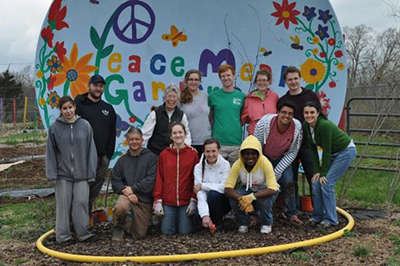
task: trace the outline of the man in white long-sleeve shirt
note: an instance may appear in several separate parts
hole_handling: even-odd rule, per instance
[[[267,114],[256,124],[254,136],[261,142],[264,155],[269,159],[273,166],[277,182],[280,186],[280,190],[282,194],[284,206],[284,212],[291,222],[298,225],[302,224],[302,222],[297,215],[296,202],[293,178],[293,173],[291,165],[296,157],[302,142],[302,125],[297,119],[293,118],[294,114],[296,108],[294,104],[288,101],[281,101],[277,107],[277,114]]]

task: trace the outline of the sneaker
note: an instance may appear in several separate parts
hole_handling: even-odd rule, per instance
[[[261,228],[260,233],[264,234],[268,234],[271,233],[272,229],[271,225],[263,225]]]
[[[309,226],[313,227],[318,226],[316,225],[320,223],[313,218],[311,218],[309,219],[304,223],[308,226]]]
[[[243,234],[248,232],[248,226],[242,225],[240,227],[239,225],[238,233]]]
[[[293,215],[290,219],[291,224],[296,225],[294,226],[299,226],[303,225],[303,222],[299,219],[297,215]]]
[[[112,238],[114,240],[118,240],[123,239],[125,233],[123,229],[118,227],[114,227],[113,229],[113,233]]]
[[[68,240],[63,242],[59,243],[60,245],[66,247],[64,246],[69,246],[75,244],[76,243],[74,239],[73,240],[72,238]]]
[[[80,242],[85,242],[89,243],[91,242],[95,242],[99,240],[99,237],[96,235],[92,235],[86,239]]]
[[[332,224],[324,220],[325,221],[323,221],[320,223],[318,225],[319,228],[328,228],[334,225],[332,225]]]

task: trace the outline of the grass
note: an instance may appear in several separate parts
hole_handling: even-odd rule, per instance
[[[388,257],[386,260],[386,264],[382,264],[384,265],[391,266],[396,266],[400,265],[400,260],[397,258],[392,257]]]
[[[354,256],[359,257],[364,257],[369,256],[371,252],[370,251],[368,248],[362,245],[360,245],[355,248],[354,247],[353,254]]]
[[[357,235],[357,233],[353,231],[350,231],[346,229],[344,232],[344,236],[347,237],[356,237]]]
[[[312,257],[317,258],[323,257],[324,255],[324,253],[320,251],[315,251],[312,255]]]
[[[298,260],[307,261],[310,259],[308,255],[306,254],[308,253],[302,252],[293,252],[291,255],[291,257]]]
[[[55,199],[50,200],[44,200],[31,203],[5,204],[0,205],[0,222],[1,226],[0,235],[0,239],[11,240],[20,240],[24,242],[33,242],[45,232],[53,228],[55,224]]]
[[[38,130],[32,130],[34,131],[26,132],[20,132],[12,134],[5,136],[2,137],[0,141],[1,144],[15,145],[25,143],[45,143],[46,141],[47,135],[46,131]]]

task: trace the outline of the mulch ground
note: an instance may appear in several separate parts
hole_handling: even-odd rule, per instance
[[[226,233],[221,235],[212,235],[209,231],[198,226],[196,233],[188,236],[161,236],[155,219],[149,230],[148,237],[144,239],[133,239],[129,237],[121,241],[111,240],[112,233],[111,226],[107,224],[98,225],[93,229],[101,239],[94,243],[79,243],[66,247],[61,246],[53,241],[48,241],[44,244],[51,249],[78,254],[109,256],[140,256],[196,253],[243,249],[270,246],[310,239],[328,234],[336,230],[343,228],[346,223],[344,218],[340,218],[340,225],[328,229],[312,228],[308,226],[295,227],[281,216],[281,211],[277,210],[274,214],[274,222],[272,234],[264,235],[259,233],[259,225],[250,228],[249,234],[237,234],[237,225],[233,220],[225,219]],[[215,259],[206,261],[192,261],[162,264],[154,265],[344,265],[391,265],[386,263],[391,256],[400,262],[400,257],[396,254],[400,247],[392,240],[393,236],[400,236],[400,228],[395,221],[399,220],[400,216],[396,213],[384,219],[356,220],[355,227],[351,236],[345,236],[330,242],[298,250],[254,256]],[[0,265],[14,265],[18,264],[29,265],[86,265],[86,263],[69,262],[57,259],[41,253],[36,248],[34,244],[18,240],[2,241],[0,243]],[[10,168],[7,173],[0,173],[0,187],[8,183],[14,185],[29,186],[40,183],[45,184],[43,160],[33,160]],[[23,155],[39,155],[39,150],[30,150],[26,147],[0,147],[0,158],[12,158]],[[354,251],[361,246],[369,250],[368,256],[355,256]],[[0,204],[26,202],[26,199],[10,199],[0,199]],[[112,263],[106,265],[142,265],[138,263],[125,262],[127,263]],[[300,213],[300,219],[305,220],[309,217],[309,213]],[[96,263],[93,265],[105,265],[102,263]],[[43,146],[40,151],[44,154]]]

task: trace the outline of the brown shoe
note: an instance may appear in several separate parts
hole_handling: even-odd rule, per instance
[[[291,224],[296,225],[294,226],[299,226],[303,225],[303,222],[299,219],[297,215],[293,215],[290,219]]]

